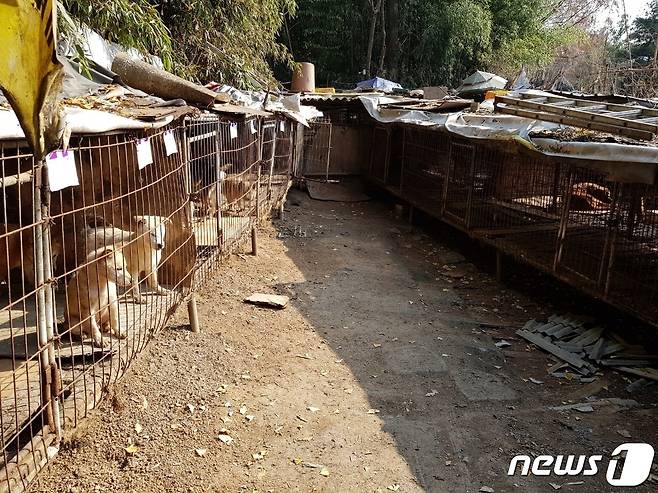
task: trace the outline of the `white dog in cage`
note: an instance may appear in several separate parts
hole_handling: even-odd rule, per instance
[[[88,254],[86,258],[86,265],[81,267],[69,282],[66,292],[67,306],[66,323],[72,334],[82,338],[86,335],[91,337],[95,346],[102,347],[108,344],[107,340],[103,341],[101,331],[110,332],[120,338],[125,338],[127,334],[125,327],[121,327],[119,319],[117,286],[128,286],[131,282],[131,277],[127,268],[125,259],[120,250],[112,246],[104,246]]]
[[[129,242],[124,246],[123,251],[126,258],[127,267],[132,279],[132,294],[136,303],[143,303],[143,298],[140,290],[139,281],[140,277],[143,273],[147,287],[158,294],[163,295],[168,291],[159,285],[158,276],[158,266],[161,260],[163,251],[165,247],[165,239],[167,218],[159,216],[135,216],[135,231],[131,234]]]

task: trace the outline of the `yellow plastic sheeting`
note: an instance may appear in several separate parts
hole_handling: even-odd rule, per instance
[[[59,141],[59,118],[56,98],[61,86],[63,70],[56,57],[54,0],[0,0],[0,70],[0,86],[17,115],[24,132],[36,155],[41,156]]]

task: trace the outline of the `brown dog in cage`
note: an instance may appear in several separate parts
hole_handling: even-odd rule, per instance
[[[131,234],[128,242],[123,248],[123,253],[126,259],[127,267],[132,279],[132,295],[136,303],[142,303],[143,299],[140,291],[139,282],[140,277],[143,273],[147,287],[156,293],[162,295],[167,294],[167,290],[159,285],[158,276],[158,266],[161,260],[163,251],[165,246],[166,218],[159,216],[136,216],[135,221],[135,231]]]
[[[196,206],[197,215],[200,217],[214,217],[217,212],[217,206],[216,183],[204,186],[202,180],[197,180],[194,185],[195,192],[190,194],[190,199]]]
[[[21,227],[15,224],[2,224],[0,227],[0,235],[5,236],[0,241],[0,281],[6,281],[10,280],[10,272],[14,269],[22,268],[24,281],[34,287],[35,282],[34,261],[34,246],[32,233],[32,229],[28,228],[20,231]]]
[[[128,286],[131,282],[131,277],[127,268],[125,258],[119,249],[112,246],[105,246],[91,252],[86,257],[87,265],[80,268],[68,284],[66,292],[67,311],[65,317],[65,325],[70,329],[72,334],[83,339],[85,335],[91,337],[95,346],[100,347],[108,345],[108,340],[103,341],[101,332],[110,332],[119,338],[125,338],[127,334],[125,327],[121,328],[119,320],[117,286]]]
[[[255,202],[255,188],[256,180],[251,176],[244,173],[234,175],[228,175],[222,182],[222,210],[229,215],[239,215],[248,212],[251,203]]]
[[[0,240],[0,281],[8,281],[13,280],[11,277],[11,271],[18,268],[22,273],[22,278],[27,286],[35,288],[36,284],[34,265],[34,242],[32,224],[22,231],[20,226],[15,224],[2,224],[0,227],[0,235],[5,237]],[[63,250],[61,238],[53,238],[51,244],[52,264],[54,265],[61,254]]]
[[[570,210],[577,211],[604,211],[610,209],[612,201],[611,193],[608,188],[595,183],[587,182],[580,182],[572,186],[571,193]]]
[[[229,215],[238,215],[248,210],[251,202],[255,200],[255,179],[244,174],[234,175],[227,175],[222,172],[221,183],[221,193],[222,211]],[[196,205],[196,209],[199,217],[214,217],[217,213],[217,184],[213,183],[207,186],[203,186],[202,180],[198,180],[195,184],[196,191],[190,195],[190,200]]]

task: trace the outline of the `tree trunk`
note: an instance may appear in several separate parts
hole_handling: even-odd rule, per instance
[[[372,59],[374,44],[374,37],[378,18],[379,10],[381,7],[382,0],[377,0],[375,4],[373,0],[369,0],[370,5],[372,14],[370,26],[367,50],[366,57],[366,64],[365,69],[367,78],[371,78],[371,69]]]
[[[381,31],[382,29],[381,38],[382,42],[381,44],[379,61],[378,66],[377,75],[383,74],[386,51],[386,18],[385,13],[386,9],[385,0],[382,0],[383,4],[382,4],[380,9],[381,15]]]
[[[399,75],[400,44],[399,37],[399,0],[387,0],[387,15],[386,44],[387,50],[386,55],[387,59],[386,63],[387,73],[390,79],[396,81]]]

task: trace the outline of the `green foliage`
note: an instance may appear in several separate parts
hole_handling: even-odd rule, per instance
[[[72,19],[91,28],[107,39],[128,47],[134,48],[142,52],[156,54],[162,59],[165,68],[171,68],[173,58],[171,38],[168,30],[156,9],[145,0],[62,0],[62,4],[69,13]],[[80,47],[78,43],[75,48],[80,56]],[[71,29],[70,25],[65,25],[64,29]],[[64,25],[60,22],[60,28]]]
[[[292,61],[285,46],[275,39],[284,22],[284,17],[294,15],[296,5],[294,0],[198,0],[193,2],[188,0],[168,0],[160,6],[161,14],[171,31],[174,51],[177,55],[174,64],[176,72],[190,78],[205,81],[212,79],[242,87],[255,87],[273,84],[268,60],[282,62],[290,66]]]
[[[578,28],[564,26],[547,20],[558,5],[562,9],[569,1],[545,0],[384,0],[384,10],[395,2],[397,18],[386,17],[386,39],[380,22],[373,59],[379,58],[383,46],[390,50],[392,46],[399,46],[399,56],[390,56],[386,51],[383,72],[376,74],[383,77],[394,73],[397,81],[411,87],[440,84],[455,85],[476,69],[493,70],[512,78],[521,66],[538,67],[551,63],[557,47],[577,39],[582,34]],[[296,58],[316,63],[317,79],[329,83],[353,83],[360,79],[366,60],[367,28],[370,22],[370,8],[366,0],[298,0],[299,13],[290,32]],[[391,39],[390,32],[397,32],[398,39]],[[397,29],[392,29],[391,23],[396,23]]]
[[[502,73],[511,74],[518,71],[524,67],[528,69],[536,69],[548,66],[554,59],[556,50],[560,47],[584,41],[586,37],[584,31],[574,26],[570,27],[557,27],[545,28],[540,31],[521,37],[506,38],[497,49],[490,54],[487,60],[489,67],[494,71],[498,70]]]
[[[645,16],[636,18],[633,23],[631,32],[629,37],[632,44],[632,51],[633,56],[639,63],[644,64],[652,62],[655,55],[656,45],[656,38],[658,34],[658,0],[653,0],[649,5]]]
[[[83,23],[107,39],[128,47],[159,56],[165,67],[184,77],[202,82],[212,80],[241,87],[254,87],[271,86],[274,82],[268,61],[279,62],[292,68],[292,60],[286,47],[276,39],[287,17],[294,15],[296,8],[296,0],[63,0],[63,5],[71,16],[60,15],[59,29],[71,42],[84,68],[84,54],[81,40],[76,35],[76,27]]]

